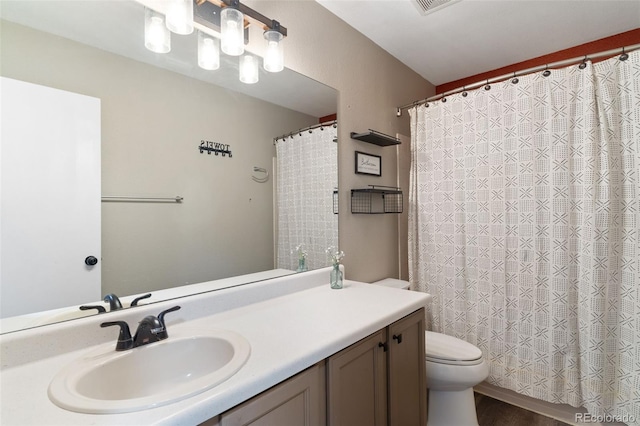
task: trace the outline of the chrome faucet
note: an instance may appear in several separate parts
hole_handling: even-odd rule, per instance
[[[116,351],[125,351],[140,346],[160,341],[166,339],[168,336],[164,319],[165,314],[179,310],[181,306],[176,306],[161,312],[157,317],[151,315],[147,316],[142,319],[139,324],[135,334],[132,338],[128,324],[124,321],[103,322],[100,327],[119,326],[120,330],[116,346]]]

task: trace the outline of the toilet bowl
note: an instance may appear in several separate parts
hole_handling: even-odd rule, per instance
[[[443,334],[426,331],[425,341],[426,351],[426,377],[428,392],[428,426],[478,426],[476,413],[473,387],[483,381],[488,375],[488,366],[483,358],[482,353],[476,346],[457,338]]]
[[[487,378],[488,374],[488,366],[482,355],[481,350],[475,346],[458,338],[429,331],[425,331],[425,352],[426,378],[428,393],[428,415],[427,426],[478,426],[473,390],[473,387]],[[385,279],[372,284],[408,290],[410,285],[407,281],[392,279]]]

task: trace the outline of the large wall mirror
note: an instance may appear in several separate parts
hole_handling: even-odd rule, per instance
[[[334,122],[314,127],[336,112],[337,91],[287,69],[280,73],[269,73],[260,68],[260,82],[248,86],[238,80],[238,59],[221,55],[221,69],[209,72],[197,67],[197,34],[173,37],[169,54],[152,53],[144,48],[144,6],[134,1],[46,1],[2,1],[1,15],[1,77],[100,99],[100,188],[98,192],[101,229],[98,254],[87,252],[76,256],[84,274],[99,273],[98,298],[51,307],[15,303],[10,309],[3,305],[1,333],[94,314],[99,310],[79,311],[78,304],[101,305],[107,312],[111,307],[101,299],[108,294],[116,294],[126,308],[136,296],[151,293],[141,304],[232,286],[297,272],[301,254],[309,258],[303,270],[327,266],[319,250],[337,244],[337,216],[333,211],[333,192],[337,190],[336,145]],[[32,293],[64,294],[52,280],[19,282],[20,270],[9,277],[10,266],[4,258],[0,269],[3,298],[12,284]],[[53,211],[64,214],[73,208],[36,204],[38,221],[56,229]],[[301,144],[290,145],[305,133],[323,141],[312,152]],[[198,148],[210,142],[230,151],[232,155],[213,155]],[[312,222],[294,216],[297,206],[312,207]],[[6,215],[10,203],[2,199],[2,230],[13,228]],[[53,162],[57,151],[45,139],[33,149],[48,150]],[[67,241],[55,241],[54,251],[70,251]],[[47,255],[32,263],[32,270],[45,267]],[[85,256],[96,255],[98,265],[84,265]],[[23,236],[23,240],[47,239],[47,232],[40,232],[34,237]],[[2,185],[19,179],[2,173]],[[17,203],[11,204],[13,217],[22,215]],[[32,173],[34,181],[47,179],[36,171]],[[289,163],[279,164],[279,157],[290,156]],[[292,190],[286,196],[278,193],[282,187]],[[9,243],[3,239],[3,252]]]

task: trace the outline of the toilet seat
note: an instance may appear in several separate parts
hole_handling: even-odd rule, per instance
[[[425,331],[426,345],[426,361],[442,364],[457,365],[476,365],[483,362],[481,350],[475,346],[469,343],[457,338],[439,333]]]

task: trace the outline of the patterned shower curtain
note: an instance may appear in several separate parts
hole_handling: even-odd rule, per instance
[[[277,268],[296,270],[298,266],[298,257],[296,248],[302,245],[302,249],[307,253],[306,263],[309,270],[329,266],[326,249],[331,246],[338,246],[338,217],[333,212],[333,191],[337,189],[338,182],[337,167],[337,130],[333,125],[302,132],[276,142],[276,168],[277,172],[276,193],[276,203],[278,212],[277,227]]]
[[[434,295],[428,321],[434,330],[471,342],[482,350],[490,368],[489,383],[550,402],[586,407],[592,415],[607,416],[640,426],[640,51],[635,51],[624,62],[615,57],[599,63],[553,70],[548,78],[539,73],[520,77],[517,84],[507,81],[446,99],[411,109],[412,155],[409,224],[409,259],[411,287]]]

